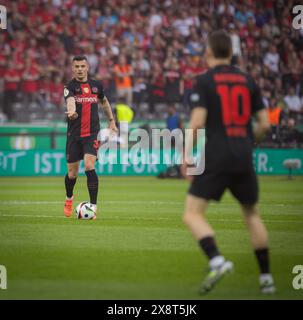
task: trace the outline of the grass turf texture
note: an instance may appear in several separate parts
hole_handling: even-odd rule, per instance
[[[211,224],[215,228],[220,251],[235,263],[235,272],[221,281],[213,292],[202,298],[197,295],[197,290],[204,275],[207,262],[182,222],[183,201],[187,187],[186,181],[160,180],[150,177],[101,177],[98,220],[94,221],[75,220],[75,216],[69,219],[63,217],[64,179],[60,178],[0,178],[0,265],[5,265],[8,273],[8,290],[0,290],[0,299],[158,299],[303,299],[303,290],[294,290],[292,286],[292,270],[294,266],[303,263],[303,180],[300,176],[289,182],[285,177],[260,177],[262,215],[269,230],[271,250],[272,268],[278,291],[275,295],[266,297],[259,294],[257,264],[251,249],[248,237],[238,205],[227,192],[220,204],[211,204],[207,215]],[[75,204],[88,199],[85,176],[78,179],[75,191]]]

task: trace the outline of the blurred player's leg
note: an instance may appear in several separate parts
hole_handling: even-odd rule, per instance
[[[65,178],[66,199],[64,209],[64,213],[66,217],[70,217],[72,215],[73,203],[73,190],[77,179],[80,161],[76,162],[67,164],[68,169],[68,173],[65,177]]]
[[[210,271],[205,279],[202,284],[200,289],[200,293],[205,293],[209,292],[224,275],[229,272],[233,271],[233,265],[230,261],[226,261],[224,257],[220,253],[216,244],[214,231],[213,230],[206,220],[204,215],[208,205],[208,201],[191,195],[187,195],[185,211],[184,218],[185,223],[191,231],[194,237],[198,242],[203,252],[205,253],[209,260],[209,267]]]
[[[90,199],[90,203],[94,205],[95,207],[95,213],[97,213],[97,206],[98,186],[98,177],[95,170],[95,164],[97,157],[93,155],[89,154],[85,154],[84,157],[85,173],[87,177],[87,185],[89,193]]]
[[[249,231],[251,241],[258,263],[260,271],[260,279],[259,277],[260,284],[260,288],[262,293],[275,293],[275,288],[273,278],[270,272],[269,256],[268,241],[267,231],[265,226],[261,218],[258,210],[257,205],[242,205],[242,209],[244,214],[244,218]]]

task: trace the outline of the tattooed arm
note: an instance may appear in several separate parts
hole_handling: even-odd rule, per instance
[[[108,100],[105,96],[103,97],[105,98],[101,99],[101,105],[104,112],[108,120],[109,126],[109,128],[115,132],[119,131],[118,130],[116,126],[115,119],[113,114],[112,109]]]

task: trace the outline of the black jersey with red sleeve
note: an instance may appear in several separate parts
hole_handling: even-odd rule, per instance
[[[210,69],[196,79],[196,84],[190,98],[191,100],[192,108],[199,107],[207,108],[206,133],[205,160],[205,170],[234,171],[244,171],[252,168],[253,131],[252,130],[252,115],[264,107],[260,91],[253,78],[236,67],[227,65],[220,65]]]
[[[78,114],[78,118],[74,120],[68,120],[68,136],[74,138],[82,138],[97,135],[100,129],[100,123],[98,111],[98,99],[102,100],[104,97],[104,91],[101,82],[93,79],[89,79],[85,82],[81,82],[74,79],[64,87],[64,97],[66,101],[70,97],[74,97],[76,102],[76,111]]]

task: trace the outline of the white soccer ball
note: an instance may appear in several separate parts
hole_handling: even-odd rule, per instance
[[[76,215],[77,219],[79,219],[90,220],[94,218],[95,214],[95,206],[92,204],[88,202],[81,202],[76,208]]]

